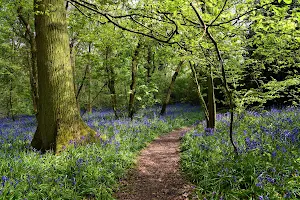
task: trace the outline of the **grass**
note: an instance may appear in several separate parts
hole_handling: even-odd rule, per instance
[[[272,199],[300,199],[300,178],[299,174],[300,168],[300,108],[287,108],[282,110],[274,109],[260,113],[256,112],[247,112],[242,115],[236,117],[236,122],[234,125],[234,139],[237,146],[239,155],[235,155],[229,140],[229,114],[218,114],[218,119],[217,126],[215,131],[199,127],[189,133],[183,138],[181,159],[182,169],[190,180],[196,184],[196,192],[199,199],[257,199],[261,200]]]
[[[158,107],[145,110],[138,113],[133,121],[123,118],[118,120],[114,120],[113,112],[109,111],[97,111],[87,116],[84,120],[99,133],[99,139],[96,143],[85,146],[81,146],[74,144],[74,147],[67,150],[56,156],[49,152],[45,154],[35,150],[30,147],[30,142],[36,127],[36,123],[34,117],[28,116],[19,116],[14,123],[9,119],[0,119],[0,199],[26,199],[30,200],[53,199],[113,199],[112,194],[119,181],[130,167],[134,166],[135,159],[139,151],[155,138],[174,129],[179,127],[193,124],[200,118],[199,107],[195,107],[187,105],[174,105],[169,107],[166,117],[160,117]]]

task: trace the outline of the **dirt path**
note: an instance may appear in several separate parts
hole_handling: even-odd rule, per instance
[[[192,128],[183,128],[181,129],[175,130],[170,133],[155,140],[146,148],[142,150],[138,160],[137,168],[131,171],[126,179],[122,180],[120,188],[114,196],[116,199],[123,200],[187,200],[192,190],[192,185],[187,183],[180,174],[179,165],[179,154],[180,136]]]

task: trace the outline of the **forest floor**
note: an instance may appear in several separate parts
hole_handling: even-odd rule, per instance
[[[119,189],[114,196],[116,199],[123,200],[184,200],[191,199],[192,189],[193,191],[194,186],[186,181],[180,171],[180,148],[179,148],[181,136],[191,129],[190,127],[185,127],[173,131],[155,140],[151,143],[143,150],[141,152],[138,158],[138,162],[136,168],[130,171],[126,177],[121,182]]]

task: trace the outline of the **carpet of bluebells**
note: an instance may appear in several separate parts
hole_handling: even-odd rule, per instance
[[[30,116],[19,116],[15,122],[8,119],[0,119],[0,199],[26,199],[30,200],[51,199],[113,199],[112,195],[114,190],[117,186],[119,179],[121,179],[129,168],[134,166],[134,162],[138,152],[156,137],[179,127],[194,124],[201,116],[198,107],[187,105],[174,105],[168,107],[166,117],[159,117],[159,106],[139,112],[133,121],[123,118],[115,121],[113,112],[109,110],[96,111],[84,118],[85,121],[98,132],[101,137],[95,143],[84,146],[75,144],[63,152],[56,156],[49,152],[44,154],[31,148],[30,143],[36,128],[36,122],[34,117]]]
[[[256,112],[247,112],[241,115],[235,117],[236,121],[234,125],[234,140],[238,148],[238,156],[235,155],[234,151],[229,139],[229,114],[217,114],[218,121],[215,131],[199,127],[186,135],[183,140],[182,145],[182,169],[190,179],[196,186],[196,192],[199,199],[256,199],[260,200],[277,199],[300,199],[300,108],[287,108],[282,110],[272,109],[270,111]]]

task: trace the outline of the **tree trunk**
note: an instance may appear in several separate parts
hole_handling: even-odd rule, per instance
[[[72,39],[69,45],[70,45],[70,55],[72,70],[73,77],[73,81],[74,91],[77,91],[77,86],[75,80],[75,74],[76,58],[76,54],[75,39]],[[79,102],[76,96],[78,106],[79,106]]]
[[[87,70],[87,76],[88,80],[87,84],[88,96],[88,100],[87,109],[88,113],[91,113],[92,111],[91,96],[91,68],[90,63],[88,63]],[[88,50],[89,54],[89,58],[90,60],[91,48],[91,43],[89,43]]]
[[[210,68],[210,73],[207,77],[208,93],[208,105],[209,119],[207,124],[207,128],[215,128],[216,114],[216,108],[215,99],[214,88],[213,75],[211,70]]]
[[[197,91],[200,102],[200,104],[202,107],[204,111],[203,110],[207,124],[208,126],[209,120],[209,114],[207,106],[205,101],[202,95],[201,90],[200,84],[199,84],[196,71],[195,70],[193,63],[191,61],[189,62],[191,70],[193,74],[194,80],[197,86]]]
[[[131,120],[133,119],[134,111],[134,104],[136,89],[136,76],[138,61],[138,55],[141,47],[141,43],[139,42],[136,48],[132,57],[132,66],[131,64],[132,79],[130,87],[130,97],[129,101],[128,116]]]
[[[13,99],[12,95],[14,94],[12,94],[13,88],[13,82],[11,78],[10,82],[10,86],[9,101],[9,114],[10,114],[13,121],[15,121],[15,117],[13,109]]]
[[[35,14],[35,23],[37,52],[39,106],[39,112],[37,117],[38,125],[37,129],[31,144],[35,148],[43,151],[50,150],[57,152],[62,150],[68,145],[70,140],[81,142],[88,141],[91,137],[95,135],[95,131],[90,128],[82,121],[76,102],[73,80],[72,65],[71,66],[69,40],[66,19],[66,13],[64,4],[64,0],[35,0],[35,9],[39,14]]]
[[[22,7],[19,7],[18,10],[18,16],[20,20],[26,28],[26,36],[27,34],[28,38],[26,38],[30,46],[31,61],[30,78],[30,82],[32,95],[32,99],[34,112],[36,115],[38,112],[38,97],[39,99],[38,90],[38,81],[37,62],[37,53],[35,37],[28,20],[26,20],[22,13]]]
[[[172,77],[172,79],[167,92],[166,98],[162,106],[162,108],[160,114],[160,115],[164,115],[165,114],[167,105],[169,104],[170,98],[174,85],[179,72],[184,62],[185,61],[180,61],[180,62],[177,67],[175,72]]]
[[[108,62],[110,51],[111,53],[111,49],[110,47],[106,47],[105,58],[105,66],[108,77],[108,87],[110,92],[111,98],[111,103],[113,111],[114,111],[115,117],[117,119],[119,118],[117,112],[117,102],[115,86],[115,76],[116,76],[113,68]]]
[[[38,112],[38,104],[39,100],[38,89],[38,80],[37,63],[37,52],[35,38],[33,32],[30,37],[31,56],[31,67],[32,71],[31,76],[30,74],[32,80],[31,81],[31,88],[33,95],[33,105],[35,114],[39,113]]]
[[[152,63],[153,65],[152,58],[153,58],[152,55],[152,50],[151,45],[148,45],[148,49],[146,50],[148,50],[147,54],[148,52],[147,59],[147,63],[145,69],[146,67],[146,80],[147,84],[149,84],[151,80],[152,75],[151,71],[152,71],[151,69],[153,68]]]

